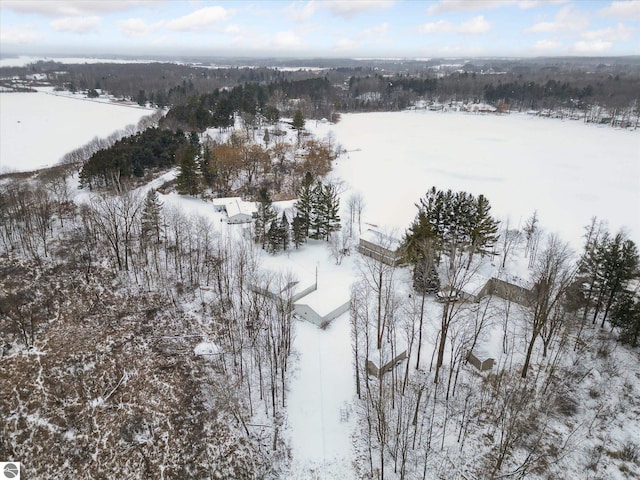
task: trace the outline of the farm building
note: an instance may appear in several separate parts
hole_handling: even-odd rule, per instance
[[[219,212],[226,213],[227,217],[227,223],[231,224],[250,223],[252,220],[254,214],[257,210],[254,203],[244,201],[239,197],[229,197],[225,198],[218,198],[213,201],[215,211]]]
[[[361,235],[358,247],[358,250],[362,255],[370,257],[389,265],[396,266],[401,263],[400,240],[373,229],[369,229]]]

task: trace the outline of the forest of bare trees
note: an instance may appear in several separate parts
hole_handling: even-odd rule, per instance
[[[147,198],[119,183],[112,194],[93,194],[88,202],[78,205],[69,202],[59,188],[63,171],[30,185],[18,181],[1,185],[1,277],[0,321],[5,355],[14,343],[26,347],[25,354],[2,360],[2,378],[11,379],[15,388],[3,389],[0,395],[4,422],[0,454],[3,458],[30,458],[29,470],[40,479],[54,474],[83,479],[134,471],[139,478],[181,475],[216,478],[268,478],[277,475],[275,458],[287,458],[279,432],[286,395],[286,383],[292,332],[291,299],[264,295],[263,290],[278,290],[292,279],[263,275],[259,270],[252,240],[221,238],[206,220],[164,207],[151,190]],[[264,419],[261,425],[249,424],[257,416]],[[86,469],[86,457],[94,459]]]

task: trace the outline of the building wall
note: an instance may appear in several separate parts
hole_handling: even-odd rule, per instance
[[[491,284],[490,293],[504,299],[517,303],[524,306],[529,306],[531,293],[529,289],[495,278],[490,279]]]
[[[228,217],[227,222],[227,223],[232,224],[249,223],[253,220],[252,219],[251,215],[247,214],[238,214]]]
[[[360,242],[358,246],[358,250],[361,254],[372,258],[383,263],[393,266],[398,266],[401,260],[401,256],[399,252],[387,249],[360,238]]]

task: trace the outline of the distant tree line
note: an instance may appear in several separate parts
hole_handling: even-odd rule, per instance
[[[581,102],[580,109],[596,104],[609,109],[627,108],[638,99],[637,86],[640,69],[633,59],[604,62],[596,59],[536,59],[523,61],[495,59],[461,65],[443,65],[436,61],[387,62],[383,61],[318,61],[310,63],[327,65],[325,70],[282,70],[266,67],[250,68],[244,67],[208,68],[203,65],[180,65],[173,63],[98,64],[64,65],[53,62],[39,62],[26,67],[2,68],[7,77],[37,73],[49,74],[51,82],[58,87],[89,92],[105,91],[122,98],[128,98],[141,104],[169,107],[191,103],[190,97],[208,95],[217,90],[229,91],[240,85],[254,85],[269,92],[262,98],[271,106],[286,111],[300,107],[307,118],[328,118],[333,111],[380,111],[404,109],[414,101],[420,99],[444,103],[452,101],[476,102],[480,101],[509,103],[512,108],[556,108],[566,106],[570,100]],[[207,109],[215,113],[212,102],[208,102]]]

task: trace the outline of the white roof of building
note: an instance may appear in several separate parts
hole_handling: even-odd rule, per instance
[[[376,245],[380,246],[389,250],[394,251],[400,247],[401,241],[398,239],[385,234],[373,229],[368,229],[359,237],[362,239]]]
[[[247,215],[251,216],[253,212],[257,211],[254,203],[245,201],[240,197],[227,197],[225,198],[218,198],[213,200],[214,205],[219,207],[224,206],[226,210],[229,217],[232,217],[241,214]]]

